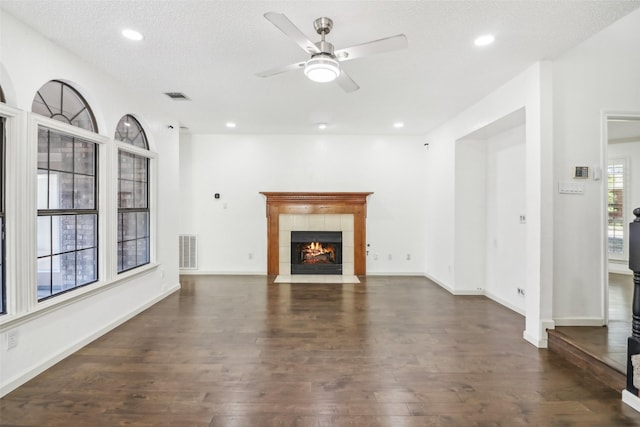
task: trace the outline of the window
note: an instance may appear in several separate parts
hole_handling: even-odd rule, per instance
[[[40,125],[38,129],[38,178],[37,201],[38,212],[37,231],[37,288],[38,300],[42,300],[98,280],[98,241],[97,178],[98,148],[95,143],[84,138],[74,135],[72,131],[66,132]],[[33,111],[62,122],[95,132],[96,126],[91,112],[81,96],[72,87],[57,81],[51,81],[39,90],[33,102]]]
[[[91,131],[96,132],[97,128],[93,114],[88,105],[82,96],[70,86],[60,81],[50,81],[41,88],[37,93],[33,101],[32,108],[32,112],[84,129]]]
[[[149,197],[149,157],[141,150],[131,150],[127,145],[148,151],[148,143],[143,129],[138,121],[132,115],[126,115],[119,122],[116,129],[115,139],[124,143],[118,151],[118,223],[117,268],[119,273],[150,263],[150,220]]]
[[[625,167],[624,162],[619,161],[608,164],[608,251],[610,257],[623,259],[625,254],[624,245],[625,222],[624,213],[624,181]]]
[[[5,248],[5,219],[4,196],[4,157],[5,135],[5,118],[0,116],[0,314],[6,313],[6,301],[5,278],[5,264],[4,260]]]

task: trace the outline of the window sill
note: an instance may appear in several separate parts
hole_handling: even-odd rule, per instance
[[[93,296],[123,284],[139,276],[145,275],[158,269],[159,264],[151,263],[135,269],[119,274],[109,281],[101,281],[85,286],[74,291],[69,292],[35,304],[30,311],[20,313],[0,315],[0,332],[15,327],[39,317],[63,308],[82,300]]]

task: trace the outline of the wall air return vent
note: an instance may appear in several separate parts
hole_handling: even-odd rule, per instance
[[[166,92],[165,95],[174,100],[189,100],[191,99],[184,94],[179,92]]]
[[[179,269],[197,269],[197,235],[179,235]]]

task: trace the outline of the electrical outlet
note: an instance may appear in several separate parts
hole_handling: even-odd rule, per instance
[[[13,330],[15,331],[9,331],[7,334],[7,350],[17,347],[18,343],[18,331]]]
[[[253,260],[253,253],[248,253],[248,258],[249,260]]]
[[[406,255],[406,259],[407,261],[411,260],[411,255],[409,254]]]
[[[517,291],[518,295],[523,296],[525,296],[525,290],[522,288],[517,288]]]
[[[388,254],[388,260],[391,261],[392,259],[392,254]]]

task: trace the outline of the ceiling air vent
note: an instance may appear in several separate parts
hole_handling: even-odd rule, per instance
[[[165,95],[174,100],[191,100],[186,95],[180,92],[166,92]]]

